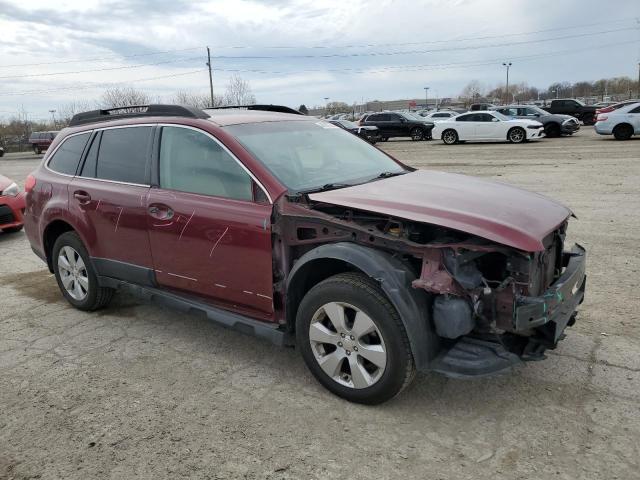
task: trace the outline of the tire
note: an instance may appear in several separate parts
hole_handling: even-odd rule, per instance
[[[329,278],[314,286],[305,296],[300,304],[296,319],[296,341],[307,367],[319,382],[331,392],[349,401],[372,405],[384,402],[399,394],[411,381],[415,374],[415,367],[406,332],[398,313],[376,283],[368,277],[359,273],[342,273]],[[340,327],[340,322],[331,320],[327,311],[331,312],[334,319],[346,318],[345,322]],[[365,357],[376,360],[375,365]]]
[[[595,124],[595,115],[593,114],[585,114],[584,116],[583,114],[582,120],[585,126],[590,126]]]
[[[456,131],[452,129],[447,129],[449,130],[445,130],[442,134],[442,139],[444,143],[448,145],[452,145],[458,142],[460,140]]]
[[[382,137],[381,136],[380,141],[385,142],[387,142],[389,138],[390,137]]]
[[[514,143],[523,143],[526,139],[526,134],[525,130],[519,127],[514,127],[508,131],[507,138],[509,142]]]
[[[550,123],[545,126],[545,133],[547,137],[560,137],[561,135],[561,128],[559,124],[555,123]]]
[[[420,127],[416,127],[411,130],[410,135],[412,140],[415,141],[419,141],[423,140],[425,136],[424,133],[423,129],[419,128]]]
[[[613,130],[613,134],[616,140],[627,140],[631,138],[634,132],[633,127],[628,124],[621,124],[616,126]]]
[[[51,260],[58,285],[63,295],[71,305],[81,310],[90,311],[99,309],[107,305],[113,296],[114,290],[109,288],[100,287],[88,253],[78,235],[74,232],[66,232],[58,237],[53,247]],[[62,254],[67,260],[67,267],[63,266],[64,261],[60,258]],[[70,288],[65,287],[65,282]],[[75,275],[73,270],[77,268]]]
[[[11,234],[12,233],[16,233],[22,230],[23,229],[23,225],[18,226],[3,229],[1,230],[5,233]]]

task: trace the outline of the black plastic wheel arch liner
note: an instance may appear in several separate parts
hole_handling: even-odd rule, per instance
[[[427,371],[432,361],[439,354],[440,342],[432,327],[427,293],[422,290],[414,289],[411,284],[417,278],[405,264],[388,253],[349,242],[339,242],[319,246],[300,257],[292,269],[287,280],[287,292],[296,283],[298,275],[302,267],[313,261],[330,259],[343,261],[377,281],[380,286],[398,312],[406,331],[417,370]],[[290,304],[291,298],[287,297],[287,312],[294,312],[294,306]]]

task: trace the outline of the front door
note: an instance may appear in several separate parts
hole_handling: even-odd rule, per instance
[[[136,283],[149,284],[152,265],[148,234],[146,228],[146,199],[149,189],[148,170],[153,133],[153,126],[130,126],[105,129],[96,133],[93,138],[79,175],[72,180],[69,186],[69,210],[82,221],[81,227],[89,251],[100,274]]]
[[[265,195],[256,195],[258,186],[238,160],[212,136],[200,130],[177,126],[163,126],[161,133],[158,159],[159,185],[150,189],[147,207],[147,222],[157,283],[162,287],[195,295],[205,301],[265,319],[272,319],[273,307],[272,251],[270,218],[272,209]]]
[[[475,129],[474,138],[480,140],[493,139],[499,136],[497,132],[500,121],[492,115],[488,113],[476,113],[474,122]]]

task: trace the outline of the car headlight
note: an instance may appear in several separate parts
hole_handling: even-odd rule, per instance
[[[17,196],[20,190],[16,183],[12,183],[4,190],[0,193],[0,195],[9,196]]]

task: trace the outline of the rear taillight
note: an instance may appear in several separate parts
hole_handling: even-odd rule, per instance
[[[34,176],[30,174],[31,175],[28,175],[25,181],[25,186],[24,188],[26,193],[28,193],[33,190],[33,189],[36,185],[36,180]]]
[[[609,118],[605,115],[598,115],[596,119],[596,121],[605,121]]]

